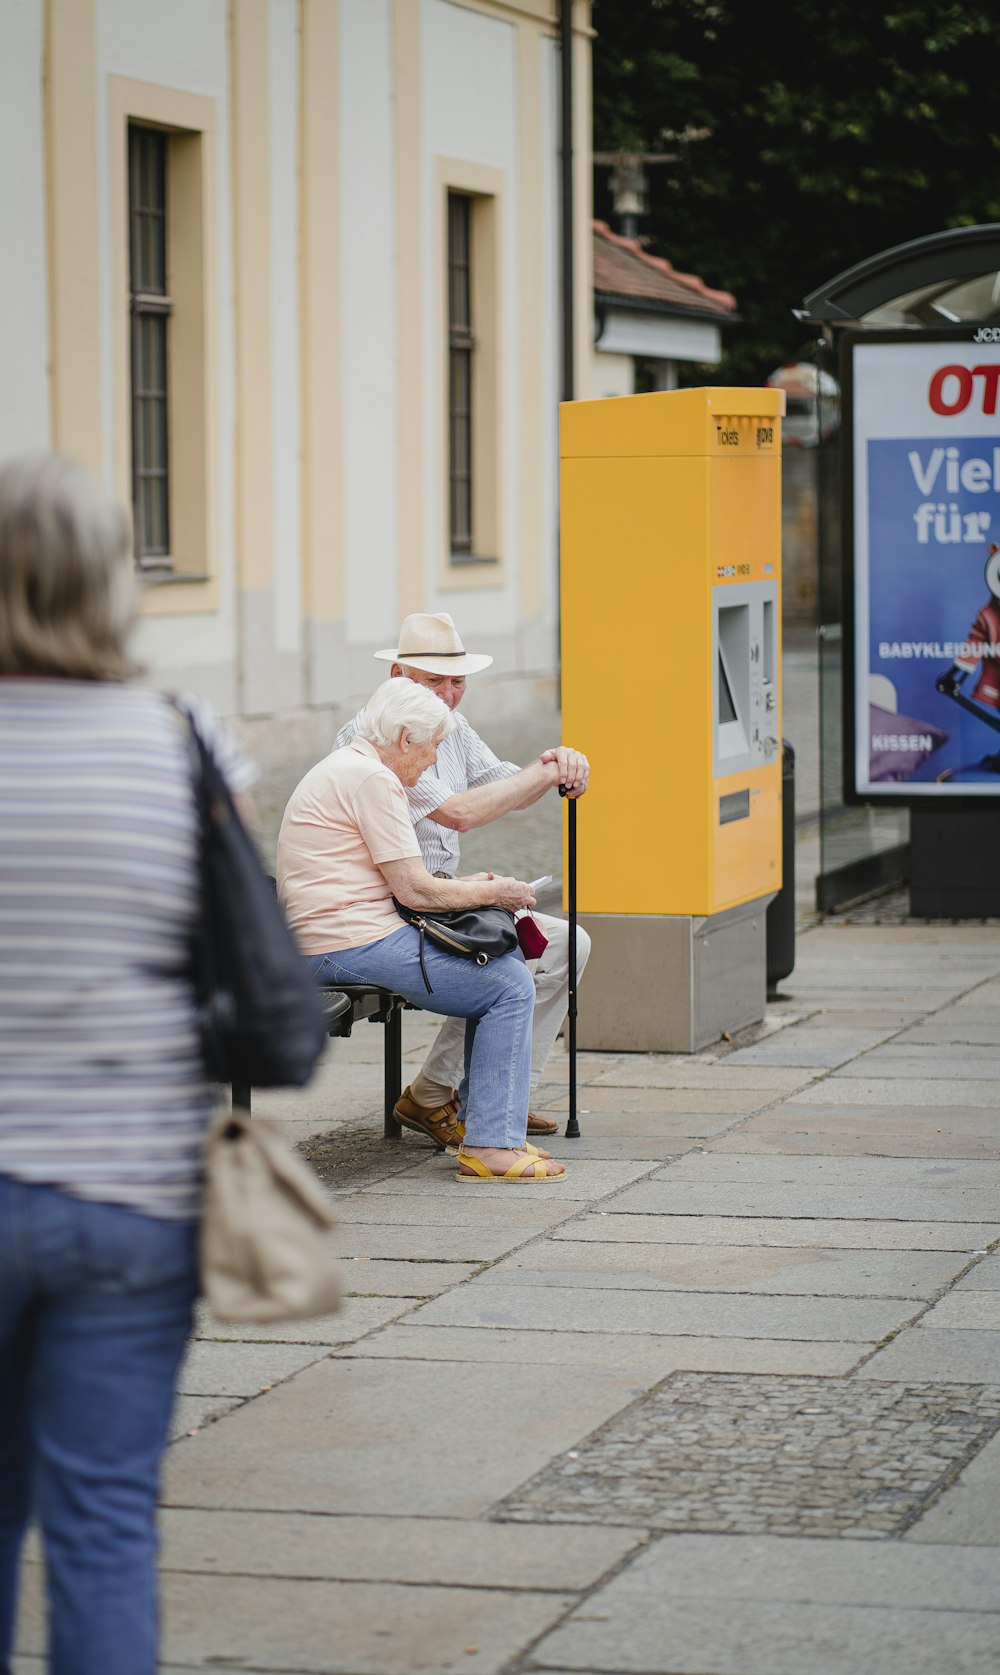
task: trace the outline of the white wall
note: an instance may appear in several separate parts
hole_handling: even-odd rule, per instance
[[[543,228],[547,229],[547,279],[539,302],[543,312],[543,342],[546,348],[543,391],[546,458],[543,494],[543,560],[545,564],[543,592],[545,619],[552,636],[542,655],[548,650],[553,663],[560,656],[557,636],[560,613],[559,527],[559,403],[562,385],[561,326],[562,312],[560,228],[561,223],[560,116],[560,53],[555,38],[541,40],[542,67],[541,84],[543,104],[542,143]]]
[[[216,436],[218,541],[215,556],[221,583],[219,611],[143,619],[137,639],[137,653],[160,685],[193,683],[223,709],[231,708],[236,688],[234,594],[234,454],[235,404],[228,75],[228,25],[226,0],[172,0],[168,8],[156,0],[96,0],[98,178],[101,284],[102,441],[107,481],[114,479],[114,333],[121,328],[114,315],[107,82],[108,74],[163,85],[213,98],[216,110],[214,202],[216,211],[215,270]]]
[[[516,26],[439,0],[422,0],[421,110],[423,135],[422,190],[424,335],[423,360],[425,371],[424,414],[425,595],[429,611],[446,610],[460,618],[463,635],[511,636],[517,624],[517,530],[518,486],[516,380],[519,351],[517,307],[518,240]],[[505,178],[499,235],[501,243],[499,398],[501,409],[501,525],[507,561],[503,586],[455,590],[440,587],[440,556],[448,525],[444,496],[447,483],[442,416],[447,409],[442,338],[442,253],[435,248],[439,217],[434,169],[436,157],[457,158],[501,170]]]
[[[44,169],[43,50],[43,0],[0,0],[0,224],[4,229],[0,285],[0,458],[50,446],[50,429]]]
[[[596,349],[591,356],[591,366],[589,396],[593,399],[631,395],[634,389],[634,363],[631,356],[620,354],[611,354]]]

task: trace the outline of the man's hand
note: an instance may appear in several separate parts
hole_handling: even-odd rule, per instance
[[[544,764],[555,764],[557,771],[556,783],[567,787],[567,796],[580,797],[586,792],[589,782],[590,765],[587,758],[580,752],[565,746],[558,746],[543,752],[539,759]]]

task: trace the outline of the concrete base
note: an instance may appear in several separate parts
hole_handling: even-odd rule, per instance
[[[582,1050],[691,1053],[764,1018],[766,1003],[766,909],[771,897],[767,896],[712,916],[580,915],[580,922],[592,936],[593,949],[578,1001],[577,1044]]]

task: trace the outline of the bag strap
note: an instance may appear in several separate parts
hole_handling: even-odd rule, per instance
[[[419,937],[418,954],[421,973],[428,993],[433,993],[433,989],[426,969],[424,945],[426,925],[422,920],[418,932]]]
[[[173,694],[165,694],[165,699],[174,712],[185,733],[198,826],[199,915],[194,931],[194,954],[197,986],[203,1004],[218,986],[219,968],[214,932],[214,918],[207,899],[208,885],[206,866],[207,834],[219,796],[220,781],[224,797],[227,788],[189,708]]]

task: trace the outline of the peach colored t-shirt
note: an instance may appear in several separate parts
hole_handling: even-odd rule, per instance
[[[309,955],[340,951],[376,942],[400,930],[403,924],[392,904],[390,888],[375,863],[420,856],[402,783],[381,761],[372,743],[356,737],[351,744],[332,753],[309,771],[292,794],[284,814],[277,845],[278,893],[302,951]]]

